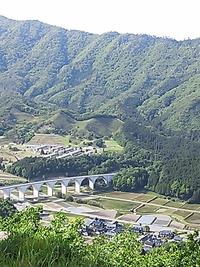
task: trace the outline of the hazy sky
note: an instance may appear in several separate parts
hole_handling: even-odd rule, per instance
[[[165,36],[174,38],[180,40],[190,38],[195,38],[200,37],[200,0],[0,0],[0,14],[11,19],[22,20],[31,20],[35,19],[52,25],[56,25],[68,29],[72,29],[81,30],[93,33],[102,33],[110,31],[117,31],[120,33],[142,33],[159,36]]]

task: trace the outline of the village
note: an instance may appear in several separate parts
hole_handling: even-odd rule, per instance
[[[62,159],[70,157],[80,156],[84,154],[87,155],[91,155],[94,153],[94,149],[92,146],[77,148],[79,147],[72,147],[60,145],[59,146],[55,145],[50,145],[46,144],[48,145],[25,145],[30,147],[32,152],[35,154],[38,154],[43,157],[48,158],[58,158]]]
[[[160,247],[168,242],[181,242],[185,240],[186,235],[181,236],[176,233],[176,231],[172,231],[171,229],[164,229],[157,232],[154,232],[150,231],[150,227],[147,225],[142,226],[141,224],[136,225],[136,224],[132,225],[129,225],[129,229],[131,233],[133,233],[137,234],[138,238],[138,239],[142,244],[143,249],[145,252],[150,250],[154,248],[155,247]],[[89,219],[84,225],[80,231],[80,233],[84,236],[94,236],[103,235],[107,237],[112,238],[117,234],[121,233],[122,231],[126,229],[125,225],[120,223],[116,221],[109,222],[103,219],[96,217],[93,219]]]

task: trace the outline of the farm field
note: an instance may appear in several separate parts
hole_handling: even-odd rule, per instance
[[[149,194],[112,191],[108,192],[104,191],[105,192],[95,192],[92,194],[79,195],[80,198],[85,198],[93,200],[101,204],[103,208],[100,208],[89,205],[84,205],[89,210],[94,210],[89,214],[93,215],[119,219],[131,222],[140,223],[149,223],[156,226],[171,226],[172,228],[176,228],[183,229],[185,225],[200,226],[200,214],[199,205],[186,204],[186,203],[179,201],[173,201],[169,200]],[[52,198],[41,199],[37,202],[45,205],[49,210],[53,209],[55,213],[55,209],[61,210],[66,207],[72,206],[71,213],[75,212],[77,215],[80,209],[81,210],[83,205],[76,203],[77,202],[70,203],[55,197],[50,197]],[[40,194],[47,194],[47,188],[45,184],[40,190]],[[61,187],[59,183],[54,189],[54,194],[59,191],[61,191]],[[33,191],[28,189],[25,194],[28,196],[33,196]],[[168,220],[163,220],[162,216],[167,216],[172,219],[171,225]],[[13,190],[12,195],[15,199],[18,195],[18,190]],[[2,173],[2,177],[9,178],[10,174]],[[70,187],[72,193],[73,195],[74,186]],[[1,178],[1,172],[0,177]]]
[[[196,210],[200,210],[200,204],[191,204],[185,203],[181,208],[181,209]]]
[[[23,159],[21,158],[32,156],[33,154],[30,149],[31,148],[25,147],[27,146],[12,144],[8,144],[10,145],[5,145],[1,146],[0,153],[0,157],[3,158],[4,163],[6,164],[10,162],[16,162],[18,160]]]
[[[151,216],[155,216],[155,218],[159,218],[159,216],[168,216],[172,218],[177,218],[178,222],[172,220],[170,224],[172,228],[182,229],[183,229],[186,223],[195,224],[200,224],[200,213],[195,213],[194,215],[191,213],[196,211],[199,212],[200,205],[194,204],[187,204],[181,201],[175,200],[177,201],[168,200],[161,197],[156,197],[150,193],[151,194],[134,193],[124,192],[120,192],[112,191],[114,192],[109,192],[105,194],[96,194],[104,199],[104,204],[107,209],[105,202],[113,203],[109,207],[116,209],[118,206],[118,202],[115,201],[115,199],[124,202],[130,201],[133,205],[132,208],[134,209],[139,206],[143,203],[144,205],[140,207],[136,211],[137,216],[142,216],[142,217],[147,215]],[[126,218],[126,213],[122,217]],[[134,220],[129,219],[133,222]],[[191,216],[188,215],[192,214]]]
[[[21,178],[17,176],[13,175],[9,173],[3,172],[0,171],[0,183],[6,183],[4,184],[9,183],[12,181],[18,183],[22,183],[26,182],[26,179],[25,178]]]
[[[157,214],[170,215],[170,216],[174,213],[174,209],[166,208],[165,208],[161,206],[162,207],[159,207],[156,211]]]
[[[200,226],[200,213],[194,213],[186,219],[186,222],[193,224],[199,224],[199,228]]]
[[[129,212],[129,210],[134,208],[138,206],[140,204],[127,201],[123,201],[111,199],[103,198],[94,198],[95,201],[99,203],[106,209],[117,209],[117,210]]]
[[[50,145],[64,145],[69,144],[69,137],[64,137],[59,135],[53,134],[35,134],[35,136],[26,144],[29,145],[45,145],[43,144]]]
[[[132,200],[139,196],[140,195],[142,194],[140,193],[132,193],[126,192],[116,191],[113,191],[109,192],[103,192],[105,193],[99,192],[100,193],[96,192],[95,195],[104,196],[112,198],[114,198],[128,200]]]
[[[148,194],[141,194],[139,195],[132,199],[132,200],[142,202],[148,202],[153,198],[155,198]]]
[[[142,215],[131,214],[127,213],[127,214],[122,215],[118,217],[118,219],[123,220],[130,222],[136,222],[141,216]]]
[[[137,222],[137,223],[142,224],[147,224],[148,225],[153,223],[153,221],[157,218],[152,215],[143,215],[145,216],[141,216]]]
[[[184,219],[186,217],[190,215],[192,213],[190,211],[182,210],[178,210],[174,211],[175,212],[171,215],[179,216]]]
[[[163,205],[168,204],[166,203],[170,201],[169,200],[162,198],[156,197],[158,198],[155,198],[148,202],[152,204]]]
[[[17,157],[11,153],[7,151],[3,150],[2,149],[1,147],[0,153],[0,157],[4,159],[4,163],[5,162],[9,163],[7,162],[13,162],[17,161]]]
[[[138,209],[137,210],[138,213],[141,214],[150,214],[155,213],[158,208],[159,207],[155,206],[146,204],[144,205]]]
[[[171,220],[170,216],[163,215],[160,215],[156,217],[158,218],[152,223],[155,225],[161,226],[165,226],[169,225],[169,224]]]
[[[168,207],[179,208],[183,206],[183,204],[185,203],[176,201],[172,202],[174,201],[170,201],[168,202],[163,206]]]

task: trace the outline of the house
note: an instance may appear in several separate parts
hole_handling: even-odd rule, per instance
[[[144,230],[142,226],[138,225],[139,226],[133,226],[131,230],[131,232],[138,233],[139,234],[143,234],[144,232]]]
[[[112,230],[117,228],[118,224],[118,222],[116,221],[109,223],[107,221],[106,226],[107,231]]]
[[[117,234],[119,234],[123,229],[124,231],[124,226],[120,225],[119,224],[117,221],[112,223],[107,223],[106,226],[106,230],[104,234],[105,236],[113,238],[111,237],[113,237]]]
[[[182,237],[178,236],[174,236],[173,240],[177,242],[181,242],[183,240]]]
[[[92,226],[95,228],[99,228],[97,229],[101,228],[105,228],[106,225],[105,220],[97,218],[96,216],[92,223]]]
[[[174,232],[173,232],[170,230],[164,230],[160,231],[158,236],[162,238],[167,238],[171,239],[174,238]]]
[[[140,242],[144,243],[143,244],[143,247],[144,251],[148,251],[155,247],[161,247],[164,243],[164,241],[163,241],[159,238],[151,234],[147,234],[149,235],[145,235],[142,239],[141,237]]]
[[[91,219],[87,220],[87,222],[85,224],[86,227],[90,227],[92,225],[93,221],[94,220]]]
[[[148,240],[153,236],[150,234],[148,234],[144,236],[140,239],[140,242],[144,244],[147,240]]]
[[[87,236],[92,235],[93,235],[93,232],[91,228],[87,226],[83,226],[80,230],[79,232],[83,235]]]

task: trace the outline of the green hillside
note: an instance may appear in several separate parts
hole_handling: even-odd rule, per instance
[[[53,128],[62,128],[67,129],[66,122],[68,118],[56,111],[60,109],[70,111],[76,119],[88,119],[100,114],[113,115],[123,120],[131,118],[140,123],[146,123],[158,128],[174,132],[198,140],[200,135],[199,113],[200,101],[200,72],[199,68],[200,62],[200,39],[180,41],[166,38],[161,38],[145,35],[123,34],[113,32],[97,35],[79,31],[72,31],[42,23],[38,21],[14,21],[1,16],[0,23],[0,99],[4,104],[0,109],[1,123],[0,128],[1,132],[5,132],[25,120],[30,121],[31,117],[35,116],[35,130],[42,127],[40,124],[47,120],[53,124]],[[25,114],[13,114],[13,108],[18,100]],[[6,126],[1,124],[6,120]],[[48,119],[43,115],[48,114]]]

